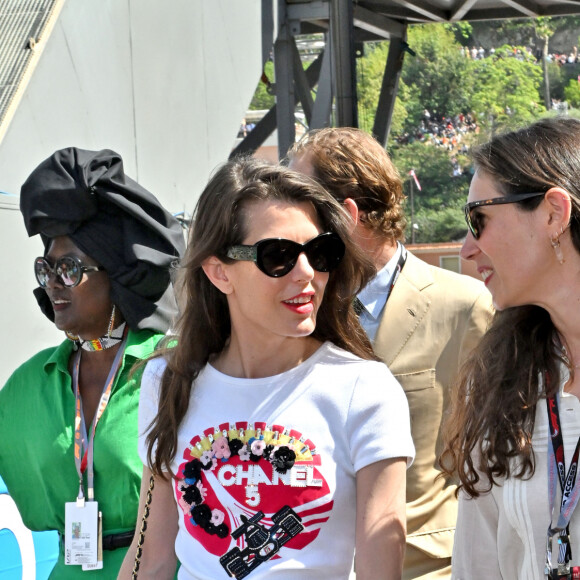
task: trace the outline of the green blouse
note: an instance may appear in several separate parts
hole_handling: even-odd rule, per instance
[[[64,503],[75,500],[78,493],[78,480],[73,453],[75,402],[68,366],[73,344],[66,340],[59,346],[41,351],[16,370],[0,392],[0,473],[28,528],[35,531],[53,530],[64,531]],[[129,373],[135,361],[149,356],[163,335],[145,331],[129,332],[121,369],[114,384],[109,403],[97,426],[94,445],[95,498],[103,515],[103,535],[133,530],[136,523],[141,478],[143,466],[137,452],[139,385],[140,371],[129,379]],[[103,552],[104,565],[101,571],[83,572],[81,566],[64,566],[62,550],[51,577],[62,579],[87,577],[116,578],[127,548]]]

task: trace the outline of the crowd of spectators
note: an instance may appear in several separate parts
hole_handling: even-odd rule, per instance
[[[554,62],[559,65],[573,64],[580,63],[580,58],[577,47],[575,45],[569,53],[550,53],[546,56],[549,62]],[[477,47],[476,46],[470,47],[465,46],[461,48],[462,54],[467,58],[474,60],[480,60],[495,54],[496,50],[494,47],[486,49],[481,46]],[[535,59],[539,64],[542,60],[543,54],[541,47],[538,47],[533,50],[529,47],[518,48],[514,46],[512,56],[520,60]]]
[[[411,143],[417,141],[426,142],[463,154],[467,152],[467,147],[463,141],[465,134],[469,132],[473,132],[477,133],[479,129],[475,116],[471,113],[463,114],[459,114],[453,117],[449,117],[443,116],[425,109],[421,120],[417,128],[413,131],[404,133],[397,138],[398,143],[403,144]]]
[[[580,63],[580,58],[578,54],[578,50],[576,46],[574,46],[571,52],[567,54],[565,53],[560,54],[556,53],[548,54],[548,61],[556,63],[560,65],[573,64]]]
[[[466,46],[461,48],[462,52],[466,58],[470,58],[474,60],[479,60],[484,58],[489,55],[492,55],[495,51],[495,49],[491,49],[493,52],[490,51],[487,55],[486,50],[481,46],[478,48],[474,46],[470,48]]]

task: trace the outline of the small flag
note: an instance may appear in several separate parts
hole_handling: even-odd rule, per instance
[[[412,176],[415,182],[418,189],[419,190],[421,191],[422,189],[415,172],[412,168],[409,172],[409,175]]]

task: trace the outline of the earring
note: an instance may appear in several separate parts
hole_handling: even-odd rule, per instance
[[[65,331],[66,338],[72,342],[73,344],[73,351],[77,351],[79,347],[80,341],[80,340],[79,336],[73,334],[68,331]]]
[[[565,260],[561,247],[559,239],[563,232],[563,227],[561,233],[554,236],[550,238],[551,244],[554,250],[557,259],[560,264],[563,264]]]

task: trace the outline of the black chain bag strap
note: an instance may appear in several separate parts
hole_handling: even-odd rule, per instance
[[[147,528],[147,519],[149,515],[150,507],[152,499],[152,492],[154,488],[154,476],[151,474],[149,488],[147,494],[141,525],[139,533],[139,538],[132,575],[132,580],[137,580],[139,567],[142,554],[142,548],[145,538],[145,532]]]

